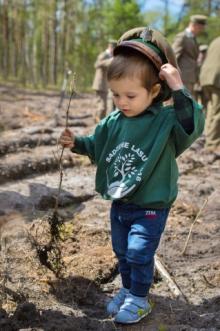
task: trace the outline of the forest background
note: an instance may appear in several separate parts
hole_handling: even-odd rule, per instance
[[[91,90],[92,81],[94,73],[94,63],[98,53],[106,48],[108,39],[118,39],[123,32],[134,27],[147,25],[158,29],[172,42],[175,35],[187,26],[191,14],[203,14],[208,16],[208,23],[206,31],[199,37],[199,43],[209,44],[212,39],[219,35],[220,27],[220,0],[196,0],[180,1],[181,5],[178,14],[174,14],[172,10],[173,0],[160,0],[163,10],[144,10],[148,1],[126,0],[0,0],[0,83],[9,84],[37,89],[60,89],[68,69],[76,74],[77,84],[77,89],[83,92]]]

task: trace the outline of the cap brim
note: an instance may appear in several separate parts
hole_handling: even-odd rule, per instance
[[[161,58],[160,57],[153,49],[149,47],[145,44],[139,42],[133,41],[127,40],[129,41],[122,41],[114,50],[114,55],[120,54],[122,50],[127,47],[127,48],[131,48],[136,50],[145,55],[155,66],[159,71],[163,63]]]

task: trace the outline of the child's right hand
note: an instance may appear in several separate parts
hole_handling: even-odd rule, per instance
[[[65,129],[61,134],[60,139],[59,137],[59,142],[62,146],[62,147],[66,148],[70,148],[70,149],[74,147],[75,138],[73,134],[69,129]]]

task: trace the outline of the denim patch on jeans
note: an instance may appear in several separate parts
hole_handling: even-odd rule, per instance
[[[169,211],[169,208],[159,209],[155,209],[141,208],[132,204],[123,204],[116,201],[112,203],[111,212],[111,227],[112,245],[119,262],[119,271],[121,275],[123,287],[130,289],[131,294],[139,296],[146,296],[153,280],[154,262],[154,256],[160,241],[161,236],[164,230]]]

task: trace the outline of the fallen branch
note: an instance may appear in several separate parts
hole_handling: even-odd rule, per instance
[[[155,257],[155,267],[161,276],[166,282],[169,288],[175,297],[177,297],[177,298],[185,303],[189,303],[188,299],[187,298],[183,293],[177,284],[175,280],[170,274],[169,272],[160,259],[156,254]]]
[[[192,231],[193,227],[197,221],[199,217],[201,214],[201,213],[205,207],[208,201],[208,197],[204,202],[197,214],[194,221],[193,222],[190,228],[189,235],[188,233],[187,239],[184,246],[183,250],[181,254],[184,255],[186,251],[187,247]]]

